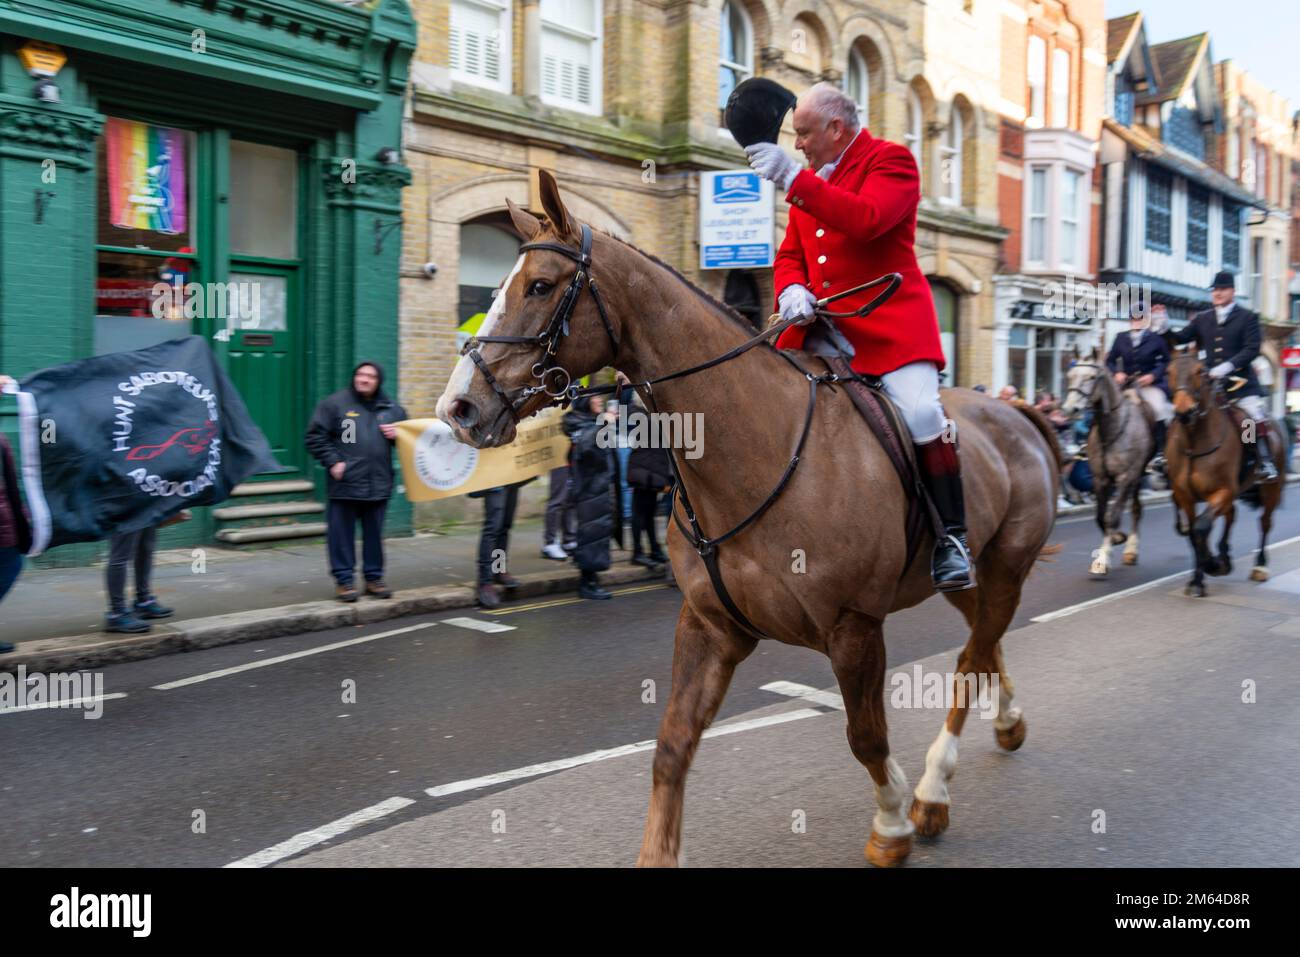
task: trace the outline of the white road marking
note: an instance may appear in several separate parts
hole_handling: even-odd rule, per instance
[[[1035,623],[1044,623],[1060,619],[1105,603],[1139,593],[1188,576],[1192,572],[1188,569],[1135,586],[1037,616],[1030,620]],[[1270,543],[1268,547],[1271,551],[1300,541],[1300,535],[1275,543]]]
[[[428,622],[329,644],[318,647],[202,674],[154,686],[153,690],[170,690],[251,670],[269,666],[317,654],[374,641],[401,634],[432,627],[435,622]]]
[[[483,788],[642,752],[654,749],[658,741],[652,739],[625,745],[456,782],[427,789],[425,793],[432,798]],[[813,717],[821,716],[822,712],[809,709],[797,710],[718,726],[704,731],[703,738],[709,738],[738,733]]]
[[[42,702],[5,708],[0,709],[0,715],[11,714],[28,711],[46,709],[73,708],[89,703],[93,703],[113,699],[127,698],[127,693],[110,693],[110,694],[49,702]]]
[[[485,621],[469,617],[456,617],[442,620],[438,623],[489,633],[497,633],[515,630],[515,626],[511,626],[498,623]]]
[[[312,830],[297,835],[283,842],[226,865],[227,868],[262,868],[289,857],[409,806],[415,803],[412,798],[394,797]]]
[[[775,681],[759,687],[762,690],[796,698],[824,706],[841,710],[845,710],[841,695],[835,692],[824,691],[802,684],[785,681]]]

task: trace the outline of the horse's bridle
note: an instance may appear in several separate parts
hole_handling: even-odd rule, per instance
[[[539,249],[556,252],[576,262],[576,268],[546,327],[536,336],[481,335],[470,338],[461,350],[461,355],[469,357],[507,409],[516,424],[520,422],[520,410],[535,394],[544,393],[552,398],[551,405],[565,398],[576,399],[581,391],[570,379],[568,373],[556,363],[555,357],[561,343],[570,333],[570,318],[585,286],[589,289],[614,352],[611,362],[619,350],[619,344],[595,279],[590,275],[592,236],[590,226],[582,224],[580,249],[576,250],[562,244],[549,242],[526,243],[519,247],[520,253]],[[524,344],[536,346],[543,351],[543,358],[532,366],[532,375],[539,380],[539,385],[524,387],[516,398],[512,399],[492,373],[478,346],[482,343]],[[546,377],[557,370],[564,375],[564,383],[555,392],[548,388]]]
[[[1084,397],[1085,402],[1085,406],[1090,406],[1092,401],[1092,397],[1095,392],[1097,382],[1100,378],[1100,374],[1090,379],[1091,387],[1087,392],[1076,386],[1071,386],[1067,388],[1063,402],[1073,393],[1077,393]],[[1101,366],[1096,363],[1075,362],[1074,367],[1079,368],[1092,368],[1100,371]]]

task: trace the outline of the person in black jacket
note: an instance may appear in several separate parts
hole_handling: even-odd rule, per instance
[[[306,447],[327,471],[327,495],[329,500],[327,544],[331,572],[336,582],[336,598],[346,602],[355,601],[355,533],[357,521],[361,523],[363,542],[363,568],[366,595],[385,599],[392,596],[384,581],[383,525],[386,508],[394,486],[392,449],[396,436],[396,423],[407,418],[407,412],[382,391],[384,371],[377,363],[366,361],[354,368],[351,386],[325,398],[317,406],[306,434]]]
[[[632,535],[633,553],[630,562],[651,567],[667,562],[667,557],[662,551],[656,535],[655,516],[659,494],[670,488],[673,483],[669,449],[651,446],[648,435],[650,430],[646,427],[642,433],[642,442],[634,447],[628,458],[627,481],[632,490]],[[646,411],[638,401],[630,406],[628,430],[633,432],[638,417],[645,417]],[[643,529],[648,543],[648,555],[642,553],[641,542]]]
[[[1130,331],[1117,335],[1104,362],[1118,385],[1133,387],[1152,410],[1155,418],[1155,457],[1162,464],[1168,423],[1174,415],[1166,379],[1166,371],[1169,360],[1169,350],[1164,338],[1152,331],[1146,312],[1140,305],[1135,305],[1130,314]]]
[[[612,413],[599,412],[599,397],[589,396],[576,399],[563,419],[563,427],[572,444],[569,455],[571,474],[571,501],[577,523],[576,546],[573,557],[580,570],[582,578],[578,593],[585,599],[607,599],[613,596],[598,584],[597,572],[608,569],[611,563],[609,542],[614,526],[612,487],[616,469],[611,448],[602,448],[597,434],[610,420]]]
[[[1257,314],[1235,303],[1235,282],[1231,272],[1221,271],[1215,277],[1211,291],[1212,308],[1199,313],[1182,329],[1170,335],[1175,345],[1194,341],[1205,354],[1210,377],[1217,379],[1232,376],[1246,380],[1244,385],[1226,394],[1257,425],[1254,431],[1257,445],[1256,468],[1259,481],[1275,481],[1279,476],[1270,449],[1270,420],[1262,399],[1262,390],[1251,364],[1260,352],[1261,333]]]

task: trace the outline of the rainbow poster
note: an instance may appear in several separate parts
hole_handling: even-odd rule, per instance
[[[187,200],[185,134],[181,130],[150,125],[142,122],[109,117],[105,128],[110,219],[113,226],[171,234],[181,234],[187,231]]]

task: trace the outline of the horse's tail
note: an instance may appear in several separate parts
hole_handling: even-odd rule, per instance
[[[1049,450],[1059,469],[1064,469],[1068,463],[1065,457],[1054,428],[1042,412],[1022,399],[1011,400],[1012,405],[1025,415],[1041,435],[1048,446]]]

